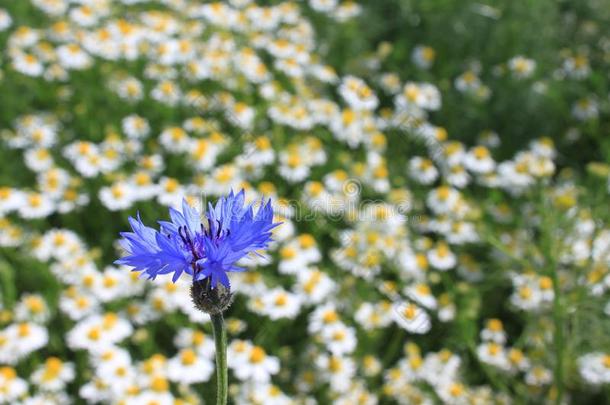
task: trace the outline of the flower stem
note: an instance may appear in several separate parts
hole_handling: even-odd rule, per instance
[[[562,404],[564,391],[564,364],[565,348],[564,325],[564,311],[558,266],[556,255],[559,250],[554,238],[554,227],[551,221],[549,210],[545,201],[545,194],[541,192],[540,203],[542,248],[542,252],[545,259],[546,268],[546,273],[552,280],[554,296],[553,300],[552,315],[554,327],[553,343],[555,352],[554,385],[556,389],[555,403],[559,405]]]
[[[212,322],[215,343],[216,361],[217,385],[217,405],[226,405],[228,397],[228,381],[227,358],[227,343],[226,330],[222,313],[210,315]]]
[[[565,347],[563,313],[563,306],[561,300],[561,292],[559,284],[559,278],[556,269],[552,274],[552,278],[554,294],[553,307],[554,336],[555,356],[555,385],[557,389],[556,396],[556,404],[562,404],[564,388],[564,351]]]

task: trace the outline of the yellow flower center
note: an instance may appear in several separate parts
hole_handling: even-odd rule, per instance
[[[322,318],[323,322],[327,324],[333,323],[337,321],[339,317],[335,310],[330,310],[330,311],[325,312]]]
[[[197,358],[197,357],[194,351],[189,349],[187,349],[182,351],[181,356],[181,360],[182,364],[186,365],[190,365],[194,364]]]
[[[156,377],[152,379],[151,384],[151,389],[156,392],[165,392],[169,389],[169,385],[168,381],[164,378],[160,377]]]
[[[494,343],[490,343],[488,346],[488,353],[493,356],[497,355],[500,351],[500,347],[498,344]]]
[[[258,346],[254,346],[251,350],[249,359],[251,363],[257,364],[262,362],[266,358],[266,354],[265,352],[262,348]]]
[[[532,289],[526,286],[520,287],[519,294],[522,299],[527,299],[531,298],[533,293]]]
[[[92,327],[87,334],[88,339],[95,341],[99,340],[101,336],[101,331],[99,327]]]
[[[411,304],[410,304],[406,306],[403,312],[404,316],[408,319],[411,320],[415,318],[417,309],[415,305]]]
[[[444,201],[448,199],[450,195],[450,191],[449,187],[445,186],[442,186],[437,189],[437,195],[438,199]]]
[[[499,332],[503,330],[503,326],[501,321],[497,319],[492,319],[488,321],[488,326],[487,324],[488,329],[494,332]]]
[[[113,185],[111,189],[111,193],[114,198],[119,199],[123,197],[125,193],[120,185]]]
[[[328,367],[331,372],[335,373],[341,371],[342,367],[342,364],[340,359],[334,356],[330,358],[329,361]]]
[[[550,277],[544,276],[540,278],[539,283],[540,288],[544,290],[548,290],[552,288],[553,285],[552,280]]]
[[[516,364],[521,362],[523,360],[524,356],[522,351],[518,349],[511,349],[509,353],[509,359],[511,362]]]
[[[342,330],[338,330],[333,333],[332,338],[335,341],[342,341],[345,339],[346,335],[346,333]]]
[[[37,194],[33,194],[28,197],[28,199],[30,206],[35,207],[39,207],[41,204],[42,206],[42,200],[41,196]]]
[[[175,191],[177,190],[179,185],[178,181],[172,178],[168,178],[165,184],[165,190],[170,193]]]
[[[282,248],[280,252],[280,255],[282,259],[284,259],[288,260],[292,259],[297,256],[296,255],[297,253],[295,249],[287,246],[283,248]]]
[[[476,158],[480,160],[489,157],[489,152],[487,148],[483,146],[478,146],[474,148],[473,153]]]
[[[276,306],[284,306],[287,304],[288,300],[288,298],[286,294],[285,293],[281,293],[276,297],[275,302]]]
[[[464,392],[464,388],[462,384],[457,383],[453,383],[450,388],[449,392],[452,397],[457,397],[461,396]]]
[[[429,287],[425,284],[419,284],[416,288],[417,293],[422,295],[426,295],[426,296],[431,294],[431,291]]]
[[[40,297],[28,297],[25,302],[30,311],[34,313],[41,313],[44,311],[45,307],[44,303]]]

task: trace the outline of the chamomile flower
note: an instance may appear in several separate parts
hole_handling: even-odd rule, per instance
[[[327,13],[332,11],[335,10],[338,5],[338,0],[310,0],[309,3],[310,7],[315,10],[319,12]]]
[[[0,367],[0,384],[3,388],[0,392],[0,402],[13,403],[26,394],[28,390],[28,386],[25,380],[19,378],[15,369],[7,366]]]
[[[194,350],[199,354],[209,359],[211,359],[214,355],[214,343],[211,337],[205,334],[201,331],[187,328],[181,328],[178,332],[174,340],[175,345],[179,348],[183,349],[187,349],[189,348]]]
[[[527,371],[530,367],[530,361],[524,354],[522,350],[515,348],[510,348],[507,352],[507,356],[510,363],[511,369],[512,372],[521,371]]]
[[[366,330],[378,329],[387,327],[392,321],[392,307],[390,303],[382,301],[377,303],[371,303],[365,302],[359,307],[354,316],[359,325]]]
[[[508,67],[512,72],[514,76],[521,79],[531,77],[533,74],[536,67],[536,62],[533,60],[520,55],[512,58],[508,61]]]
[[[357,343],[355,330],[339,322],[324,328],[320,333],[320,336],[323,343],[331,353],[338,355],[342,355],[353,352]]]
[[[242,356],[236,358],[232,366],[235,376],[240,380],[245,381],[250,380],[264,383],[269,381],[272,375],[279,373],[279,361],[276,357],[268,355],[262,347],[254,345],[252,345],[245,350]]]
[[[316,365],[320,370],[325,378],[329,381],[331,389],[336,392],[344,392],[348,391],[353,377],[356,371],[356,366],[354,362],[351,358],[334,355],[328,355],[324,354],[315,359]]]
[[[433,190],[429,193],[426,201],[429,208],[436,214],[445,214],[454,211],[459,203],[460,199],[460,195],[458,191],[447,186],[442,186]]]
[[[409,175],[415,180],[422,184],[427,185],[434,183],[437,179],[439,175],[439,172],[432,161],[429,159],[418,157],[414,157],[409,161],[408,168]]]
[[[431,309],[436,309],[437,305],[437,302],[428,285],[421,283],[406,288],[405,293],[408,297],[426,308]]]
[[[423,45],[418,45],[412,50],[411,58],[414,64],[420,68],[425,69],[429,69],[434,62],[436,56],[436,52],[432,47]]]
[[[120,97],[125,100],[134,102],[139,100],[143,98],[144,92],[143,86],[141,82],[136,78],[130,77],[115,84],[115,90]]]
[[[126,183],[118,182],[110,186],[101,188],[99,194],[99,198],[104,205],[110,210],[113,211],[122,210],[131,207],[135,200],[135,196],[132,189]]]
[[[582,356],[577,361],[580,374],[587,383],[594,385],[606,384],[610,382],[610,357],[608,354],[597,352],[589,353]]]
[[[292,319],[298,315],[301,307],[301,300],[300,296],[286,291],[280,288],[276,288],[267,292],[262,298],[262,302],[264,306],[263,313],[269,316],[273,320],[284,318]]]
[[[171,380],[176,382],[190,384],[208,381],[212,374],[214,369],[213,365],[210,359],[203,356],[192,349],[187,348],[181,350],[175,357],[169,360],[167,367],[168,378]]]
[[[378,99],[374,93],[363,80],[353,76],[346,76],[343,80],[339,88],[339,93],[354,110],[372,110],[376,108],[378,104]]]
[[[454,84],[457,90],[463,93],[474,93],[482,87],[482,83],[476,72],[472,70],[467,70],[456,78]]]
[[[16,55],[13,59],[13,68],[17,71],[23,74],[34,77],[41,76],[44,70],[44,66],[40,60],[34,55],[25,53],[21,53]]]
[[[82,349],[97,352],[123,340],[129,336],[132,332],[133,328],[129,322],[112,312],[109,312],[103,315],[93,315],[86,318],[77,323],[67,335],[67,340],[68,346],[74,349]]]
[[[403,303],[397,303],[393,305],[393,312],[392,314],[394,322],[409,332],[415,334],[425,334],[431,329],[431,321],[429,315],[422,309],[414,303]]]
[[[32,374],[31,379],[40,389],[47,391],[59,391],[65,388],[66,384],[70,383],[75,377],[75,368],[72,363],[64,362],[60,359],[56,357],[48,357],[43,366],[39,368]]]
[[[575,102],[572,108],[572,115],[577,119],[583,121],[592,120],[597,118],[599,113],[598,102],[594,98],[590,97],[586,97],[580,99]]]
[[[171,153],[177,153],[186,152],[189,148],[191,144],[191,141],[188,135],[184,129],[180,127],[171,127],[166,129],[160,134],[159,138],[159,142]]]
[[[176,106],[180,101],[182,96],[182,92],[178,85],[170,80],[160,82],[151,92],[151,97],[155,100],[163,104],[170,106]]]
[[[540,365],[536,365],[531,368],[525,375],[525,382],[529,385],[533,386],[540,387],[550,384],[553,380],[553,376],[551,370]]]
[[[311,304],[318,304],[325,300],[336,288],[336,283],[324,272],[316,268],[308,268],[305,270],[297,273],[297,283],[296,290],[301,297],[302,295],[304,303]]]
[[[454,253],[452,252],[447,244],[443,242],[439,242],[435,248],[430,250],[427,255],[429,263],[434,267],[442,271],[446,271],[454,267],[457,263],[457,259]]]
[[[282,274],[298,274],[301,270],[305,270],[309,265],[318,262],[321,258],[320,253],[316,246],[315,241],[311,235],[302,235],[299,240],[295,240],[283,246],[279,251],[281,260],[278,269]]]
[[[4,186],[0,187],[0,214],[8,213],[18,209],[21,205],[25,203],[24,199],[25,195],[19,190]]]
[[[39,349],[48,343],[49,336],[46,328],[30,322],[22,322],[12,324],[3,330],[3,334],[7,340],[8,344],[4,345],[0,350],[3,351],[10,351],[0,356],[4,358],[7,364],[11,364],[25,357],[34,351]]]
[[[309,317],[308,331],[311,333],[318,333],[324,328],[337,323],[340,322],[340,316],[336,308],[333,304],[328,303],[321,306],[316,307]]]
[[[60,46],[57,50],[57,54],[60,65],[61,66],[67,69],[81,70],[87,68],[91,65],[92,61],[91,57],[84,51],[81,48],[78,44],[69,44]]]
[[[477,350],[477,354],[480,360],[485,363],[493,366],[498,368],[502,370],[509,370],[510,366],[506,352],[504,347],[500,344],[493,342],[485,343],[478,346]]]
[[[27,166],[33,171],[38,172],[42,172],[47,170],[54,166],[53,158],[51,154],[48,149],[44,148],[31,148],[26,151],[24,155],[24,160]]]
[[[4,9],[0,9],[0,32],[7,30],[10,27],[12,23],[12,19],[9,13]]]
[[[47,321],[50,315],[49,309],[46,302],[40,294],[24,294],[15,309],[15,319],[22,321],[32,321],[38,323],[43,323]]]
[[[130,138],[135,139],[140,139],[144,138],[149,135],[150,131],[150,126],[148,120],[136,114],[132,114],[122,119],[122,129],[125,134]]]
[[[491,156],[489,151],[486,147],[482,146],[477,146],[469,151],[464,157],[464,164],[467,169],[477,174],[482,173],[488,173],[492,171],[495,167],[495,162]]]
[[[34,192],[29,192],[24,198],[24,203],[19,208],[19,212],[20,216],[26,219],[39,218],[43,218],[51,214],[55,210],[55,205],[52,199],[46,194]]]
[[[486,326],[480,333],[482,340],[487,341],[491,341],[495,342],[499,344],[504,344],[506,341],[506,334],[503,328],[502,321],[496,318],[487,320]]]
[[[571,56],[565,59],[562,66],[563,71],[565,72],[567,76],[580,80],[584,79],[590,75],[591,71],[590,63],[588,57],[584,54],[576,54],[578,55]]]

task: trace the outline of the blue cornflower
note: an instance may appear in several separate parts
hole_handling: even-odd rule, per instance
[[[230,284],[227,273],[245,270],[235,264],[250,253],[266,248],[272,239],[271,230],[280,223],[273,223],[273,209],[270,200],[263,202],[255,214],[252,205],[244,205],[246,193],[242,190],[237,194],[231,193],[217,202],[215,207],[210,203],[203,224],[201,214],[183,199],[182,211],[170,208],[169,212],[171,221],[159,221],[160,227],[158,231],[143,224],[139,215],[135,218],[128,218],[133,232],[123,232],[120,244],[128,254],[114,263],[130,266],[150,279],[154,279],[157,275],[173,273],[174,282],[184,273],[191,275],[194,283],[207,279],[211,289],[215,288],[219,282],[229,290]]]

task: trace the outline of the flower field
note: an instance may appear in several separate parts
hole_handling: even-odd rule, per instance
[[[413,0],[202,1],[185,0],[0,0],[0,405],[77,404],[155,405],[220,404],[227,369],[229,405],[517,404],[610,404],[610,61],[610,8],[607,1]]]

